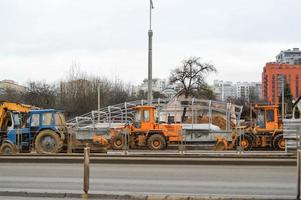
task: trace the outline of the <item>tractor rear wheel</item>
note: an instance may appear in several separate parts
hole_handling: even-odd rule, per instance
[[[166,139],[160,134],[155,134],[151,135],[148,139],[147,142],[148,147],[152,150],[162,150],[166,148],[167,146]]]
[[[283,138],[283,134],[281,133],[282,134],[278,134],[274,137],[273,142],[273,146],[275,150],[284,151],[285,149],[285,139]]]
[[[122,134],[117,134],[116,136],[111,139],[111,146],[113,150],[122,150],[124,145],[123,136]]]
[[[51,130],[44,130],[39,133],[38,134],[35,140],[35,148],[38,154],[47,154],[56,153],[60,152],[62,145],[62,143],[58,134],[55,132]]]
[[[247,151],[252,149],[253,141],[251,136],[247,134],[243,134],[243,135],[237,137],[237,144],[235,144],[239,147],[241,146],[242,149]]]
[[[13,155],[17,153],[17,150],[15,146],[9,143],[3,143],[1,146],[0,150],[0,154],[3,155]]]

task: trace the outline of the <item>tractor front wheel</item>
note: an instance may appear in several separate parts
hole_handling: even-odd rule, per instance
[[[161,134],[155,134],[151,135],[147,141],[148,147],[152,150],[161,150],[165,149],[167,145],[166,140]]]
[[[242,148],[242,149],[247,151],[252,149],[252,146],[253,144],[251,136],[247,134],[242,134],[244,135],[238,136],[237,141],[237,146]]]
[[[113,150],[122,150],[123,148],[124,142],[123,135],[121,134],[117,134],[116,136],[111,139],[111,146]]]
[[[55,132],[51,130],[44,130],[39,133],[38,134],[35,140],[35,148],[38,154],[49,154],[56,153],[60,152],[60,151],[62,147],[62,143],[58,134]]]
[[[1,146],[0,150],[0,154],[5,155],[13,155],[17,153],[17,150],[15,146],[9,143],[3,143]]]
[[[285,149],[285,139],[283,138],[283,134],[279,134],[275,136],[273,140],[273,146],[275,150],[284,151]]]

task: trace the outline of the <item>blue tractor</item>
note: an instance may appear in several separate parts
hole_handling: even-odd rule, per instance
[[[18,113],[15,113],[11,123],[14,124],[11,129],[8,130],[5,137],[1,141],[0,153],[5,154],[11,154],[35,151],[40,154],[47,154],[56,153],[60,152],[67,143],[68,135],[67,127],[63,112],[59,110],[51,109],[42,109],[40,110],[31,110],[28,114],[26,118],[18,117]]]

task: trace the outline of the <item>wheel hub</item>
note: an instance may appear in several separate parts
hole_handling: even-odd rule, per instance
[[[155,147],[159,147],[161,144],[161,142],[157,140],[156,139],[153,143],[154,148]]]
[[[54,138],[50,136],[45,136],[47,137],[42,138],[41,145],[44,151],[49,152],[51,152],[54,148],[56,146],[56,142]]]
[[[241,146],[244,148],[248,147],[248,141],[244,139],[241,141]]]
[[[284,149],[285,149],[285,140],[283,138],[279,140],[278,144],[279,148]]]
[[[4,155],[11,155],[12,154],[12,150],[11,149],[7,147],[8,148],[5,148],[3,152],[4,152]]]
[[[118,146],[121,146],[122,145],[122,141],[120,140],[118,140],[114,143]]]

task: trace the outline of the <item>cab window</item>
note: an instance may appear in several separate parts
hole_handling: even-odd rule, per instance
[[[140,111],[136,111],[135,114],[135,120],[136,122],[140,122],[141,120],[141,115]]]
[[[39,126],[39,122],[40,116],[39,114],[32,114],[31,121],[31,127],[38,127]]]
[[[147,122],[151,119],[149,119],[150,115],[149,117],[149,111],[148,110],[144,110],[144,121]]]
[[[42,116],[42,125],[44,126],[48,126],[52,124],[52,113],[43,113]]]
[[[274,120],[274,111],[272,110],[267,110],[267,114],[266,112],[267,118],[267,122],[273,122]]]
[[[257,126],[261,127],[259,128],[264,128],[265,127],[264,118],[264,111],[260,110],[259,110],[257,118]]]

